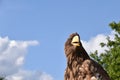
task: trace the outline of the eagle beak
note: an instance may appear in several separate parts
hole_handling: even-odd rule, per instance
[[[80,41],[78,36],[74,36],[72,40],[71,44],[75,46],[80,46]]]

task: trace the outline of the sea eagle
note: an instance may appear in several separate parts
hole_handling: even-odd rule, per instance
[[[90,58],[89,56],[83,47],[81,43],[79,34],[78,33],[74,33],[70,35],[65,44],[65,53],[67,60],[67,65],[64,76],[64,80],[110,80],[110,78],[106,71],[102,68],[102,66]]]

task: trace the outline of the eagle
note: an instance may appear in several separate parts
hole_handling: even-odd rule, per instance
[[[102,66],[92,59],[90,58],[85,49],[84,49],[80,40],[80,37],[78,33],[75,33],[71,34],[65,43],[65,49],[64,47],[65,53],[65,55],[67,59],[67,66],[65,70],[64,76],[64,80],[111,80],[109,76],[105,70],[104,70]]]

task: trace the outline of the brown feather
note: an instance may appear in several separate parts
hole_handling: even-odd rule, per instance
[[[79,40],[81,38],[80,37],[78,33],[74,33],[72,34],[71,34],[69,38],[67,40],[65,44],[65,53],[67,60],[67,67],[65,71],[64,78],[64,80],[110,80],[110,79],[107,73],[101,66],[102,65],[100,65],[96,62],[91,59],[90,58],[85,50],[82,45],[80,41],[79,41],[80,45],[81,46],[73,46],[71,43],[72,40],[74,36],[77,36],[75,35],[79,36]]]

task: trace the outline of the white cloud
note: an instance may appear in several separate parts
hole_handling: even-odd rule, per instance
[[[43,72],[34,71],[20,70],[18,70],[20,71],[12,76],[7,77],[8,80],[53,80],[53,78],[49,75]]]
[[[105,42],[106,43],[107,42],[106,37],[105,35],[101,34],[97,35],[96,37],[92,38],[88,41],[82,41],[82,43],[84,47],[88,53],[93,52],[96,50],[98,50],[98,53],[100,53],[104,51],[104,49],[107,49],[105,48],[101,48],[100,44],[101,42]]]
[[[105,49],[109,49],[107,47],[101,48],[100,43],[102,42],[107,43],[107,39],[106,41],[107,36],[103,34],[98,34],[97,36],[90,39],[91,40],[85,41],[81,40],[82,43],[84,48],[85,48],[88,53],[93,52],[97,50],[98,50],[98,52],[99,54],[103,52],[104,52]],[[114,40],[114,36],[115,32],[111,32],[108,36],[109,36],[111,40]]]
[[[39,44],[39,42],[35,40],[29,41],[21,41],[11,40],[7,37],[2,38],[1,36],[0,39],[0,75],[3,75],[7,77],[7,80],[52,80],[52,77],[49,75],[44,73],[40,73],[40,75],[38,72],[34,71],[35,72],[31,71],[22,70],[22,67],[24,63],[26,52],[27,54],[27,48],[30,46],[34,46]]]
[[[16,63],[14,64],[18,65],[22,65],[24,61],[24,57],[19,57],[16,61]]]

